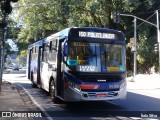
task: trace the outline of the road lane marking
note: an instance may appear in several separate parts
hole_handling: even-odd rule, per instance
[[[44,108],[40,106],[32,96],[22,85],[18,84],[17,85],[19,86],[25,91],[31,100],[38,108],[39,110],[40,108],[40,111],[47,117],[44,117],[48,120],[55,120],[53,118],[49,117],[49,115],[45,110]]]

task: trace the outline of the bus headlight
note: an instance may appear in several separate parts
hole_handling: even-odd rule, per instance
[[[73,82],[69,81],[68,83],[70,87],[74,89],[79,92],[81,91],[81,89],[79,85]]]
[[[120,90],[124,88],[126,85],[126,78],[120,86]]]
[[[75,84],[74,89],[80,92],[81,90],[80,86],[77,84]]]

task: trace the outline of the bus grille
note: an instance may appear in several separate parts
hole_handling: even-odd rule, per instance
[[[94,97],[95,98],[97,94],[97,93],[94,93],[90,92],[82,95],[84,96],[82,97],[88,98],[86,97],[93,98]],[[108,92],[107,95],[107,97],[113,97],[118,96],[118,92]],[[98,94],[99,94],[100,93],[98,93]],[[103,93],[102,92],[102,94],[103,94]]]

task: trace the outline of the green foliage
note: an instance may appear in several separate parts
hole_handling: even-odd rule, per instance
[[[10,49],[12,48],[8,45],[10,44],[5,44],[5,56],[6,56],[11,53]]]
[[[139,37],[137,47],[138,51],[138,55],[137,58],[139,65],[138,65],[140,70],[144,72],[147,69],[151,67],[156,65],[157,61],[158,63],[157,57],[154,52],[154,44],[155,44],[157,40],[157,36],[150,36],[150,35],[152,31],[150,31],[150,29],[151,27],[146,25],[144,26],[143,24],[143,29],[142,27],[139,31],[139,35],[138,33]]]
[[[17,58],[17,60],[19,63],[20,64],[23,66],[27,66],[26,65],[27,58],[26,60],[27,56],[27,50],[22,50],[21,49],[20,54]]]
[[[27,50],[22,50],[20,53],[21,58],[22,57],[26,57],[27,55]]]
[[[113,23],[112,14],[114,10],[118,10],[124,14],[132,14],[142,18],[142,19],[146,19],[151,16],[156,9],[159,9],[160,1],[154,0],[95,0],[37,0],[26,0],[24,1],[19,1],[17,5],[22,6],[30,5],[27,7],[23,7],[16,9],[18,14],[14,19],[19,25],[18,29],[19,33],[13,31],[13,36],[17,38],[18,44],[21,51],[21,56],[26,55],[24,51],[27,49],[28,45],[42,38],[47,36],[47,31],[58,31],[67,27],[80,26],[89,26],[113,28],[113,29],[117,28],[125,33],[127,45],[127,66],[128,70],[133,69],[131,64],[132,64],[133,55],[130,50],[129,43],[130,38],[133,37],[133,17],[121,17],[121,21],[119,25]],[[154,45],[157,41],[156,36],[156,28],[148,24],[144,24],[137,28],[137,53],[138,69],[144,71],[149,67],[157,65],[158,61],[157,55],[154,54]],[[154,23],[156,19],[155,17],[152,17],[148,20]],[[138,25],[142,23],[142,21],[138,21],[137,24]]]

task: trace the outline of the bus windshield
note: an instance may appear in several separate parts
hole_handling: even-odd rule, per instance
[[[122,45],[109,44],[105,44],[100,48],[102,48],[101,52],[102,66],[102,72],[106,72],[119,71],[125,71],[125,49],[124,47],[126,46]]]
[[[79,42],[70,42],[69,45],[69,52],[67,62],[69,69],[74,70],[81,72],[105,72],[124,71],[125,69],[124,48],[125,47],[121,45],[107,44],[97,43]]]

